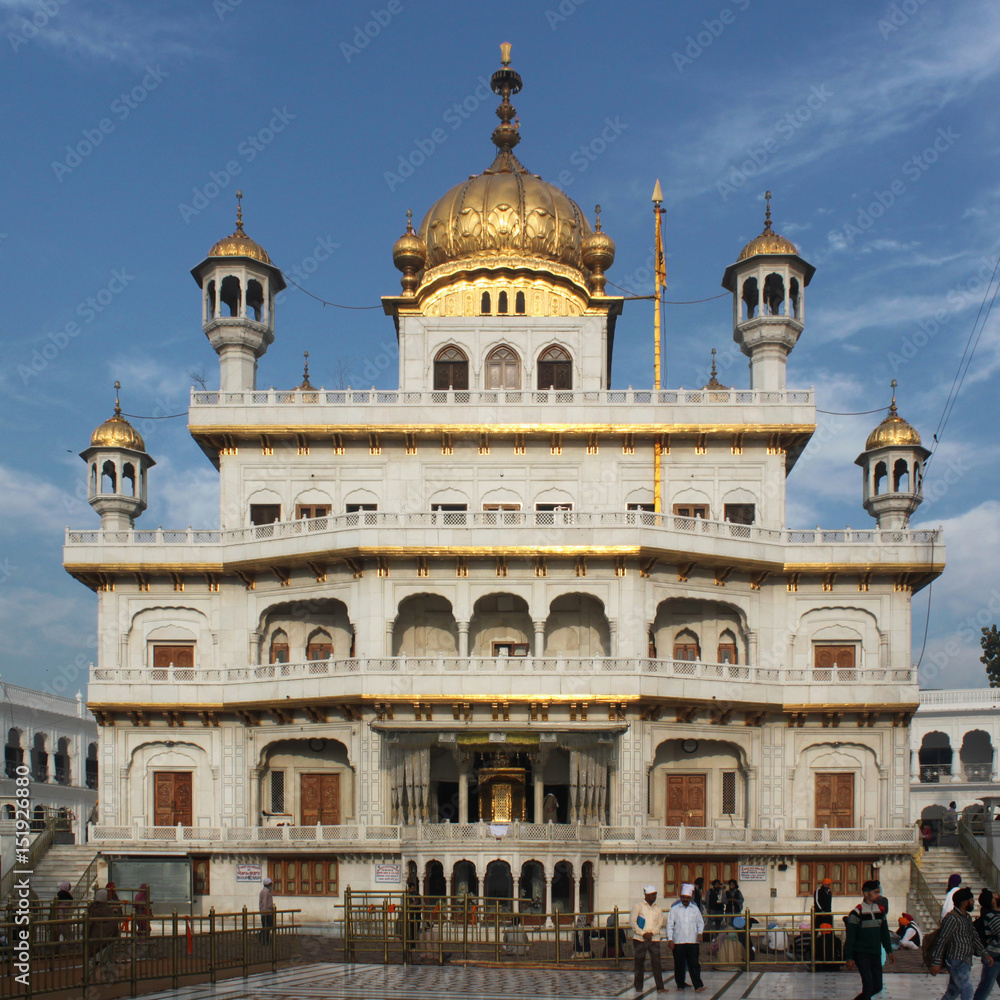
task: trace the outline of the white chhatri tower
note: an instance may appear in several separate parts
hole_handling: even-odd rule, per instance
[[[238,205],[236,231],[214,244],[205,260],[190,272],[203,290],[202,317],[203,330],[220,358],[220,392],[237,392],[256,388],[257,362],[274,340],[274,297],[287,286],[280,270],[273,266],[265,249],[246,235],[243,229],[241,202],[243,191],[237,191]]]
[[[908,527],[910,517],[922,502],[923,468],[931,453],[921,445],[920,435],[912,425],[898,415],[895,396],[896,380],[892,380],[893,395],[888,415],[868,436],[864,450],[854,462],[863,469],[863,504],[867,512],[876,519],[879,529],[898,530]]]
[[[126,530],[132,527],[135,519],[147,508],[147,471],[156,463],[147,453],[141,436],[122,415],[117,393],[121,384],[115,381],[116,397],[114,414],[93,432],[90,447],[81,453],[81,457],[88,465],[88,502],[101,516],[101,529],[111,531]]]
[[[744,247],[736,262],[725,270],[722,285],[733,294],[733,339],[750,359],[750,387],[755,390],[784,391],[787,357],[796,344],[804,326],[804,291],[816,269],[799,256],[796,247],[788,240],[771,230],[770,190],[765,195],[767,203],[764,231]]]

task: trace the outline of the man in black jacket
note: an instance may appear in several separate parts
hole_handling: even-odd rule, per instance
[[[826,877],[814,893],[814,910],[818,918],[824,915],[829,915],[833,913],[832,906],[833,895],[832,892],[832,880]],[[816,924],[819,925],[822,921],[817,919]]]
[[[720,879],[714,879],[712,883],[708,894],[707,903],[709,918],[709,925],[712,930],[717,930],[721,927],[723,922],[722,917],[726,910],[725,900],[726,892]]]

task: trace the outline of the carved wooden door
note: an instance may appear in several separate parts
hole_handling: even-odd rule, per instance
[[[831,828],[849,828],[854,826],[854,773],[821,773],[816,775],[816,801],[815,822],[817,829],[825,826]]]
[[[154,826],[175,826],[179,823],[185,826],[192,826],[192,772],[156,772],[154,776]]]
[[[666,825],[671,826],[702,827],[706,825],[706,775],[668,774],[666,778]]]
[[[301,775],[300,790],[301,808],[300,808],[302,826],[321,824],[326,825],[336,825],[340,824],[340,774],[311,773]]]

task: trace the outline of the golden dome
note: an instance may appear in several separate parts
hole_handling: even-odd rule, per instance
[[[493,163],[479,175],[473,175],[450,189],[429,209],[419,228],[419,235],[426,247],[428,269],[449,261],[481,258],[495,266],[502,266],[505,256],[513,262],[531,258],[554,261],[585,271],[581,250],[582,242],[592,231],[581,209],[563,191],[528,171],[513,154],[513,147],[520,141],[519,126],[509,98],[521,89],[521,77],[509,67],[509,52],[504,53],[503,67],[492,75],[491,87],[502,99],[496,113],[501,122],[491,136],[499,151]]]
[[[241,256],[248,257],[266,264],[271,264],[271,259],[263,247],[246,235],[243,229],[241,203],[242,191],[237,191],[238,206],[236,232],[216,242],[209,252],[208,257],[224,257]]]
[[[777,254],[788,254],[797,255],[798,251],[792,242],[772,230],[770,206],[771,192],[767,191],[765,196],[767,205],[764,231],[745,246],[739,255],[737,262],[742,261],[756,255]]]
[[[892,380],[893,395],[888,414],[884,420],[870,433],[866,441],[865,450],[868,451],[889,446],[921,446],[921,437],[914,427],[898,415],[895,396],[896,380]]]
[[[117,397],[114,415],[96,428],[92,435],[90,443],[91,447],[109,447],[122,448],[144,452],[145,448],[143,438],[121,414],[121,409]]]

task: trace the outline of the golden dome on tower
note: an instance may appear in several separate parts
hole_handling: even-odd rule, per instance
[[[243,229],[241,203],[242,191],[237,191],[238,205],[236,231],[232,234],[216,242],[209,252],[208,257],[232,257],[239,256],[248,257],[266,264],[271,264],[271,260],[265,249],[255,241],[246,235]]]
[[[757,237],[747,243],[739,255],[738,262],[757,255],[797,255],[798,251],[794,244],[789,240],[773,231],[771,227],[771,217],[770,206],[771,192],[767,191],[765,196],[767,205],[764,231]]]
[[[426,248],[428,269],[451,261],[480,260],[487,265],[501,266],[531,258],[560,263],[584,272],[587,268],[582,253],[582,243],[592,230],[579,206],[560,189],[528,171],[512,152],[520,140],[519,123],[509,97],[521,91],[521,78],[509,65],[509,46],[503,47],[503,66],[491,77],[491,89],[502,98],[496,113],[500,121],[492,136],[498,152],[489,168],[455,185],[433,204],[417,231]]]
[[[91,447],[112,447],[144,452],[145,448],[143,438],[122,415],[119,401],[116,393],[115,410],[113,416],[96,428],[92,434],[90,443]],[[119,389],[119,382],[114,387]]]
[[[913,426],[898,415],[894,391],[888,414],[885,418],[869,435],[866,441],[865,450],[869,451],[888,446],[921,446],[921,439],[919,434]],[[897,387],[894,379],[892,383],[893,390]]]

